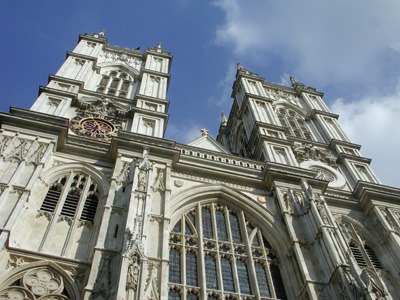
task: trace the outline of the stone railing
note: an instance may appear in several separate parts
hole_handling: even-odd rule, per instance
[[[223,163],[258,170],[264,170],[264,163],[260,162],[257,163],[254,161],[238,157],[234,157],[231,155],[227,155],[216,153],[209,153],[200,149],[188,149],[180,147],[176,148],[181,151],[182,154],[186,155],[205,159],[209,160]]]

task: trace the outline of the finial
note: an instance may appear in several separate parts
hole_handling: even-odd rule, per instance
[[[243,69],[243,66],[239,63],[237,63],[237,69],[239,70]]]
[[[304,84],[299,82],[296,80],[295,80],[293,76],[289,76],[292,86],[292,87],[303,86],[304,86]]]
[[[158,49],[162,49],[162,45],[160,41],[157,46]]]
[[[201,130],[202,136],[204,136],[208,135],[209,131],[205,128],[204,128],[202,129]]]
[[[227,118],[224,112],[222,110],[221,117],[221,125],[226,125],[227,123]]]
[[[104,36],[105,34],[105,29],[102,30],[98,33],[99,35]]]

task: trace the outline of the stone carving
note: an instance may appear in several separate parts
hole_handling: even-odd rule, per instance
[[[64,280],[59,274],[46,267],[38,267],[27,271],[19,280],[13,283],[14,285],[6,288],[0,291],[0,299],[9,300],[30,300],[43,299],[66,300],[70,299],[67,296],[63,295],[64,287]]]
[[[176,187],[182,187],[184,183],[183,180],[177,179],[175,179],[174,184]]]
[[[131,107],[127,105],[124,105],[115,101],[115,100],[103,97],[104,98],[82,96],[77,102],[77,107],[87,112],[95,113],[101,115],[105,115],[111,117],[116,117],[120,118],[127,117],[131,111]]]
[[[330,225],[329,218],[328,214],[324,206],[325,200],[317,195],[316,196],[314,202],[319,213],[323,223],[326,225]]]
[[[135,254],[131,256],[131,260],[129,266],[128,265],[127,278],[127,288],[130,288],[134,290],[135,292],[137,289],[137,287],[139,278],[140,266],[139,267],[140,260],[136,254]]]
[[[104,62],[111,62],[120,61],[124,63],[133,67],[134,69],[139,70],[140,68],[141,62],[138,58],[129,56],[128,55],[124,53],[123,54],[108,52],[110,51],[106,51],[100,54],[100,55],[104,60]]]
[[[311,170],[313,170],[317,171],[317,174],[315,178],[332,182],[336,180],[336,177],[330,172],[324,169],[317,167],[310,167]]]
[[[92,296],[93,296],[93,299],[111,299],[111,293],[112,295],[111,286],[111,265],[113,257],[111,254],[103,254],[99,268],[98,276],[94,285]]]
[[[86,60],[76,58],[75,60],[75,64],[81,66],[83,66],[86,62]]]
[[[284,200],[286,207],[288,210],[289,214],[293,214],[293,213],[299,216],[303,215],[308,212],[309,208],[309,203],[308,198],[304,196],[301,192],[295,192],[289,188],[288,192],[283,194]]]
[[[158,300],[159,300],[158,287],[158,269],[159,263],[154,262],[150,262],[148,265],[148,275],[146,283],[145,292],[145,299]]]
[[[374,299],[386,299],[385,294],[386,296],[386,294],[377,277],[372,271],[368,271],[367,269],[363,269],[361,274],[360,277],[363,282],[368,293],[373,293],[376,298]]]
[[[138,176],[138,180],[137,189],[140,191],[146,191],[147,186],[148,174],[149,170],[151,166],[151,162],[149,160],[148,155],[149,153],[148,148],[144,148],[143,152],[142,157],[139,162],[138,167],[139,171]]]
[[[336,165],[336,157],[332,155],[329,151],[319,148],[318,148],[311,144],[307,143],[299,144],[301,143],[295,143],[293,146],[293,151],[298,162],[301,163],[301,162],[309,160],[320,161],[330,166],[335,167]]]
[[[21,266],[25,264],[26,264],[24,257],[20,257],[15,255],[10,255],[10,259],[9,257],[7,267],[8,270],[12,270],[13,269]]]
[[[6,185],[0,185],[0,197],[6,188]]]
[[[126,179],[130,171],[130,163],[126,162],[123,162],[123,165],[120,172],[116,177],[116,183],[119,185],[121,185]]]
[[[166,190],[165,189],[165,172],[163,169],[159,168],[157,168],[157,173],[155,181],[153,185],[153,192],[162,191]]]

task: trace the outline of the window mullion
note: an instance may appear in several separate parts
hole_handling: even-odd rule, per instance
[[[248,273],[251,289],[252,287],[252,294],[254,294],[257,300],[261,299],[259,293],[258,289],[258,285],[255,274],[255,270],[253,257],[248,235],[247,233],[246,222],[245,217],[243,211],[242,212],[241,210],[239,219],[242,233],[242,239],[244,239],[245,246],[247,257],[248,259],[246,263],[248,268]]]
[[[74,176],[73,172],[70,172],[69,176],[65,184],[53,214],[53,216],[46,229],[46,231],[43,238],[38,250],[39,252],[44,251],[46,250],[48,245],[50,242],[52,234],[58,221],[58,217],[62,209],[65,200],[68,194],[70,186]]]
[[[87,176],[80,197],[75,213],[73,220],[68,232],[63,249],[62,250],[61,255],[67,255],[67,257],[69,253],[68,253],[73,243],[70,241],[73,241],[76,233],[76,228],[78,227],[80,220],[80,216],[82,212],[85,201],[87,197],[88,191],[91,184],[91,180],[90,176]],[[85,175],[80,175],[83,176]]]
[[[206,300],[206,280],[205,275],[204,252],[203,237],[202,216],[202,208],[200,204],[197,204],[196,215],[196,220],[195,218],[197,232],[198,236],[198,245],[197,266],[198,270],[201,270],[200,274],[198,271],[198,285],[200,288],[200,294],[201,300]]]

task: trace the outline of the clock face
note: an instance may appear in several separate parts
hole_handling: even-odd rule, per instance
[[[106,141],[110,141],[113,136],[115,136],[118,130],[122,130],[122,127],[119,122],[109,117],[96,114],[79,114],[70,121],[70,127],[73,132],[79,135],[102,140]]]

